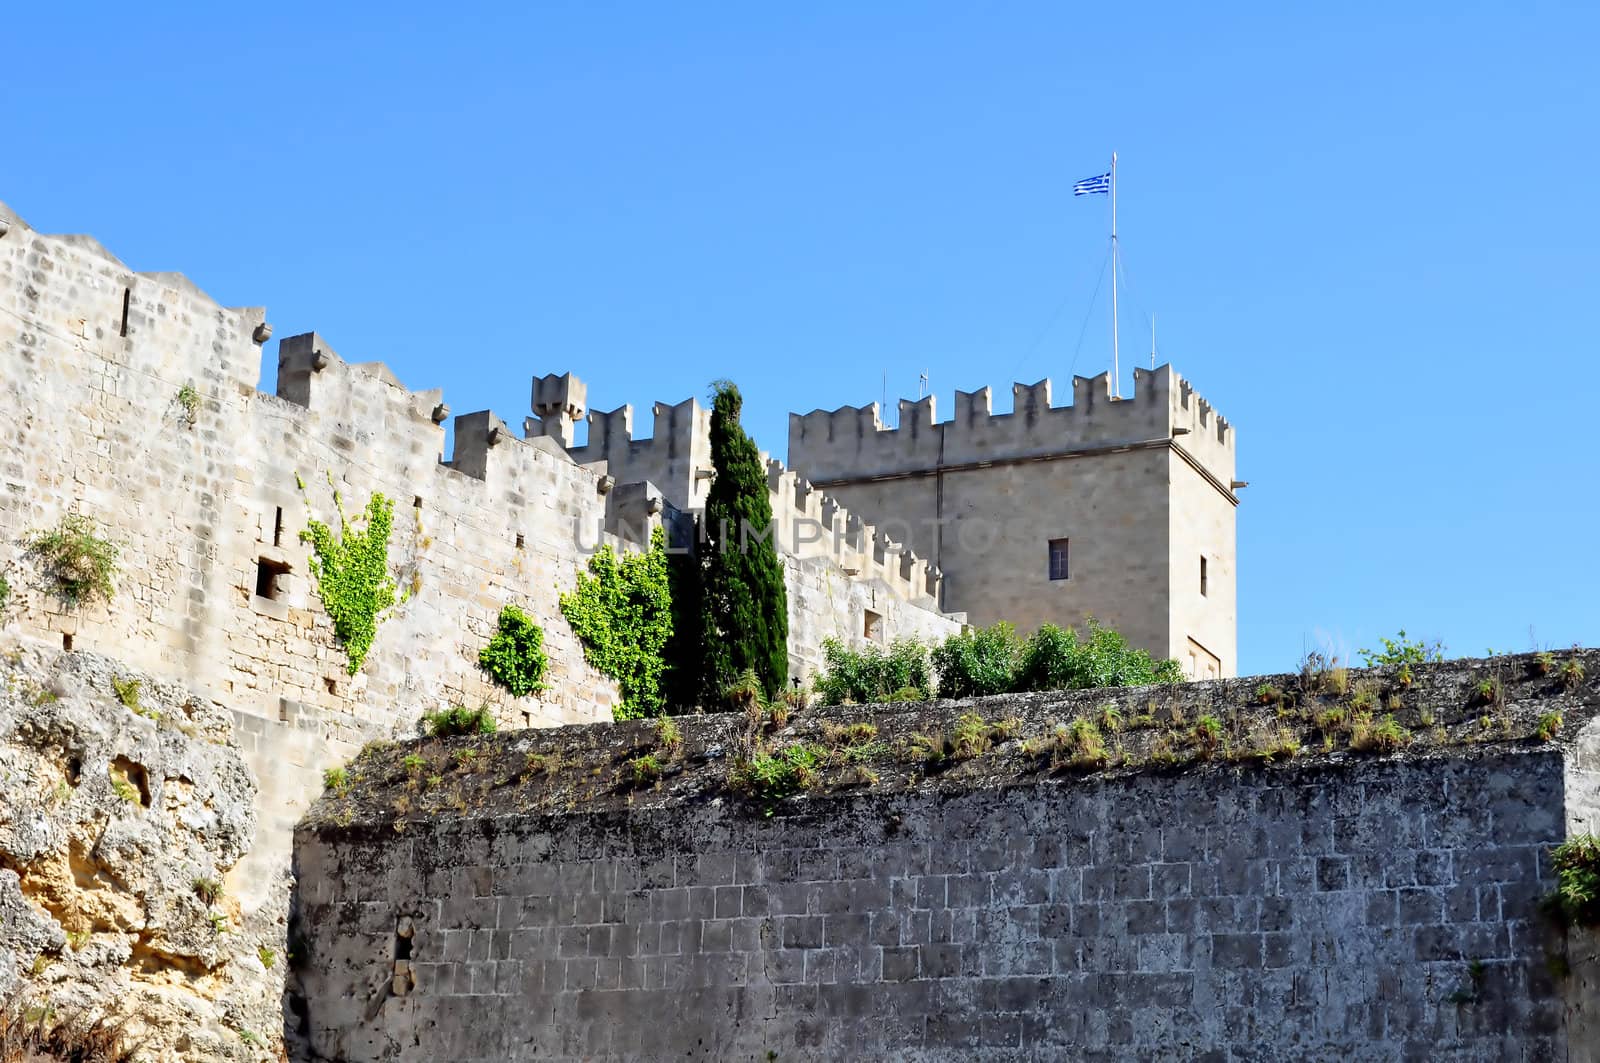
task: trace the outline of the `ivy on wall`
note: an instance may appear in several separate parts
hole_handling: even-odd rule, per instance
[[[528,615],[515,605],[505,605],[499,616],[497,630],[479,656],[479,663],[495,681],[519,697],[537,693],[547,688],[544,679],[548,662],[543,647],[543,631]]]
[[[665,534],[659,527],[653,534],[648,552],[619,557],[606,545],[590,558],[587,573],[579,573],[576,589],[561,597],[560,608],[583,645],[586,660],[595,668],[618,682],[623,700],[613,711],[617,720],[659,715],[665,708],[663,685],[667,667],[664,652],[673,634],[673,608]]]
[[[395,584],[389,573],[388,546],[392,528],[393,502],[381,493],[374,493],[364,511],[364,528],[357,530],[346,515],[337,489],[332,497],[339,517],[338,535],[326,524],[308,515],[308,526],[300,534],[301,540],[311,545],[313,552],[309,565],[318,594],[334,626],[335,635],[347,653],[349,675],[358,673],[374,641],[380,614],[396,603]],[[297,475],[297,482],[304,490],[304,484]]]

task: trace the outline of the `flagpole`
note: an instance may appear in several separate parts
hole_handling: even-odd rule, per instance
[[[1113,307],[1113,357],[1112,394],[1114,398],[1120,398],[1120,376],[1118,330],[1118,299],[1117,292],[1118,250],[1116,224],[1116,181],[1117,153],[1113,152],[1110,177],[1111,209],[1111,263],[1113,278],[1112,303]]]

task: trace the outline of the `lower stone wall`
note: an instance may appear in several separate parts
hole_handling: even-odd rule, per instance
[[[813,1059],[1571,1060],[1562,985],[1552,973],[1560,944],[1538,914],[1538,899],[1552,888],[1545,853],[1566,835],[1567,751],[1554,745],[1470,750],[1399,760],[1342,758],[1268,767],[1202,766],[1189,771],[862,792],[789,801],[770,819],[731,798],[574,814],[481,814],[399,822],[318,820],[298,833],[301,1030],[316,1058],[498,1060],[570,1058]]]

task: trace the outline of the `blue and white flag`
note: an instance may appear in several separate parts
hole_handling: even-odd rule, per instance
[[[1110,194],[1110,172],[1083,179],[1073,185],[1073,195],[1078,196],[1092,194]]]

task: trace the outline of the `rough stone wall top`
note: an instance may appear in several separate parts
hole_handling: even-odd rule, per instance
[[[1324,1060],[1574,1060],[1591,1058],[1576,1018],[1595,1006],[1589,972],[1560,977],[1558,961],[1579,955],[1538,913],[1551,884],[1546,857],[1572,816],[1593,820],[1591,788],[1574,788],[1571,764],[1595,739],[1600,653],[1585,650],[1548,662],[1527,656],[1355,674],[1258,679],[931,704],[805,710],[758,736],[741,718],[685,718],[680,749],[643,724],[372,749],[353,769],[354,783],[322,801],[298,835],[309,958],[298,977],[312,1045],[326,1056],[377,1060],[401,1046],[455,1060],[721,1058]],[[810,746],[821,752],[808,787],[791,797],[730,785],[730,765],[754,740],[776,750]],[[1103,761],[1057,735],[1068,721],[1096,722],[1106,743]],[[1402,753],[1369,743],[1365,713],[1392,715]],[[658,758],[661,775],[638,770],[644,756]]]

